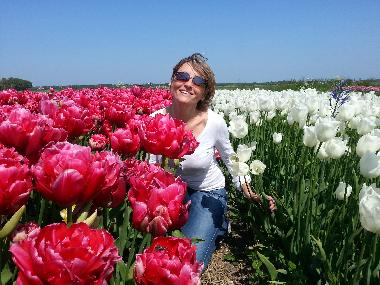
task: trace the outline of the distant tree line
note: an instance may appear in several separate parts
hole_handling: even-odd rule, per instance
[[[30,82],[30,81],[17,78],[9,77],[11,78],[2,78],[0,81],[0,90],[13,89],[17,89],[15,90],[21,91],[25,90],[30,89],[33,87],[32,82]]]

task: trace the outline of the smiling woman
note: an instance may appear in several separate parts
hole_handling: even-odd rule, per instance
[[[203,262],[205,270],[209,262],[219,240],[227,231],[228,222],[226,218],[227,202],[227,196],[225,186],[225,178],[216,160],[215,151],[219,152],[223,161],[232,174],[232,165],[229,159],[234,153],[229,138],[229,133],[226,123],[222,117],[208,108],[215,92],[215,78],[214,74],[203,56],[197,53],[178,61],[172,71],[170,89],[172,96],[172,104],[166,108],[158,111],[157,113],[168,114],[175,118],[183,121],[186,125],[186,129],[192,131],[199,144],[192,155],[185,155],[176,172],[187,184],[187,194],[186,199],[191,201],[188,222],[183,226],[182,231],[186,237],[200,239],[196,244],[196,257],[199,262]],[[256,197],[247,184],[240,185],[239,177],[233,177],[237,187],[242,189],[245,197]],[[151,156],[150,162],[159,161],[159,157]]]

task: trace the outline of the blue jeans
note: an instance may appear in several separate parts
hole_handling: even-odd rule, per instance
[[[196,257],[198,262],[203,262],[205,270],[210,261],[213,253],[219,240],[227,233],[228,223],[226,216],[227,206],[227,197],[225,188],[209,191],[198,191],[188,188],[187,200],[191,200],[188,222],[181,229],[184,235],[189,238],[194,238],[203,240],[196,243]]]

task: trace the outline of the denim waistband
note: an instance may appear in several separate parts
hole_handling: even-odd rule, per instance
[[[202,192],[200,193],[207,194],[213,196],[217,196],[222,198],[226,198],[226,192],[225,188],[221,188],[207,191],[201,190],[195,190],[189,187],[187,189],[188,194],[190,195],[197,192]]]

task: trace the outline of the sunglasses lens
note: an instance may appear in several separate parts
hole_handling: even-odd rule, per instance
[[[177,72],[175,75],[175,79],[177,80],[184,81],[188,81],[190,79],[190,75],[186,72]]]
[[[189,73],[185,72],[176,72],[175,75],[175,79],[181,81],[188,81],[191,77]],[[198,86],[205,86],[206,84],[206,80],[203,78],[199,76],[194,76],[192,80],[193,83]]]
[[[206,80],[204,78],[197,76],[196,75],[193,79],[193,83],[199,86],[203,86],[206,85]]]

